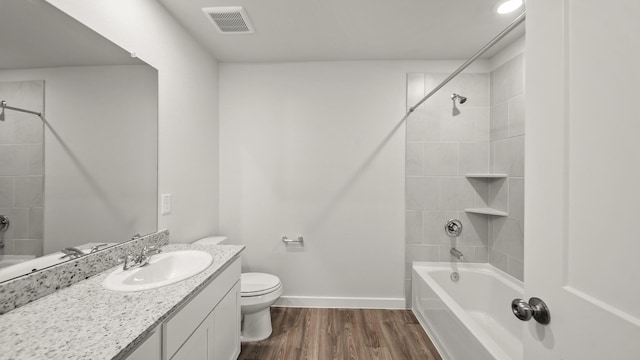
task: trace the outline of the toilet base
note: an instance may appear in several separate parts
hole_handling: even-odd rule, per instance
[[[272,328],[270,312],[270,307],[267,308],[254,313],[247,314],[243,314],[241,336],[241,342],[251,342],[260,341],[268,338],[272,332]]]

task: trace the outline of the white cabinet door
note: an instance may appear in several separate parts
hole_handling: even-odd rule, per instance
[[[210,314],[191,335],[188,339],[173,356],[172,360],[214,360],[213,355],[210,349],[215,335],[214,326],[214,312],[211,312]]]
[[[238,281],[221,300],[212,311],[197,328],[175,354],[172,360],[236,360],[240,352],[240,282]]]
[[[236,360],[240,353],[240,282],[237,282],[233,288],[225,296],[216,307],[214,311],[215,315],[214,320],[215,335],[213,348],[214,356],[214,360]]]
[[[638,102],[640,43],[640,0],[536,0],[527,2],[527,96],[525,271],[525,298],[540,297],[550,306],[551,322],[546,327],[530,320],[524,334],[525,360],[640,359],[640,260],[640,239],[634,226],[640,222],[640,121],[638,115]]]
[[[127,360],[161,360],[161,334],[158,327],[158,329],[154,330],[152,334],[132,353],[127,357]]]
[[[177,352],[189,338],[201,325],[205,318],[211,317],[212,324],[211,332],[213,332],[213,321],[215,309],[225,298],[234,286],[238,285],[240,277],[240,260],[237,259],[188,303],[181,309],[170,317],[163,325],[163,359],[167,360],[173,358]]]

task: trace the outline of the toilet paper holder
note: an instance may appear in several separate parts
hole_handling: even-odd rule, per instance
[[[302,235],[300,235],[296,238],[298,239],[290,239],[285,235],[282,236],[282,241],[285,243],[303,243],[304,240]]]

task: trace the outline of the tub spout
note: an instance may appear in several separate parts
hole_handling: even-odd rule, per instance
[[[463,253],[455,248],[451,248],[450,250],[450,254],[459,260],[463,260]]]

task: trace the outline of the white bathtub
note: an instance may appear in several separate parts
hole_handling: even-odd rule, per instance
[[[511,312],[511,300],[523,297],[523,283],[488,264],[462,264],[419,262],[414,262],[412,274],[412,310],[438,349],[444,359],[455,360],[522,360],[522,338],[525,324],[516,318]],[[459,272],[459,279],[456,283],[449,278],[453,271]]]

